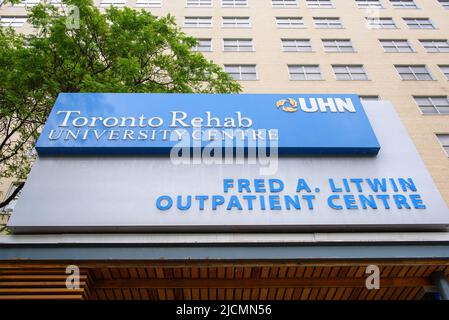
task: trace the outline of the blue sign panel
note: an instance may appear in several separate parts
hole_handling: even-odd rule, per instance
[[[275,147],[280,155],[357,154],[374,155],[378,153],[380,146],[358,97],[354,95],[306,94],[161,94],[95,93],[63,93],[59,96],[36,145],[39,155],[90,154],[151,154],[168,155],[174,147],[205,148],[210,146],[245,150],[258,146]]]

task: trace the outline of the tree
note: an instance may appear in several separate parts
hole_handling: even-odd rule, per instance
[[[192,50],[196,43],[195,39],[184,34],[177,26],[174,18],[169,15],[158,18],[146,11],[138,11],[128,8],[119,9],[111,7],[102,13],[94,6],[92,0],[62,0],[63,4],[71,9],[66,12],[60,8],[43,3],[33,7],[29,13],[29,19],[35,30],[34,34],[25,35],[19,34],[8,28],[0,28],[0,176],[13,176],[24,179],[30,168],[30,155],[40,129],[45,122],[59,92],[132,92],[201,93],[236,93],[240,91],[240,85],[224,72],[220,66],[208,60],[201,54]],[[79,11],[79,21],[76,15]]]

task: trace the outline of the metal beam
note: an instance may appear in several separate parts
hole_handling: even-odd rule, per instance
[[[274,260],[325,259],[449,259],[449,245],[351,245],[312,245],[308,246],[290,245],[261,245],[257,246],[233,245],[222,246],[212,245],[187,246],[183,245],[169,246],[157,245],[153,246],[125,245],[64,245],[55,244],[51,245],[40,245],[36,246],[28,245],[4,245],[0,246],[0,261],[65,260],[74,260],[78,261],[91,260],[187,260],[191,259],[208,260],[258,260],[269,259]]]
[[[449,300],[449,283],[447,279],[447,278],[443,272],[439,271],[432,274],[432,279],[439,292],[441,296],[442,300]]]

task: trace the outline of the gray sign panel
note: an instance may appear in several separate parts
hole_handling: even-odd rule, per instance
[[[168,157],[141,156],[137,157],[104,156],[100,157],[41,157],[36,161],[19,201],[8,225],[15,233],[38,232],[99,232],[170,231],[284,231],[411,230],[433,230],[446,228],[449,224],[449,211],[392,106],[386,102],[365,103],[365,110],[381,146],[379,154],[375,157],[279,157],[277,171],[271,175],[261,175],[260,164],[229,164],[225,165],[187,164],[174,165]],[[320,127],[310,134],[320,134]]]

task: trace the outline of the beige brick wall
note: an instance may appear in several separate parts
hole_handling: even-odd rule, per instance
[[[175,16],[181,26],[185,16],[212,16],[213,27],[201,29],[184,29],[186,33],[199,38],[212,38],[213,51],[204,55],[220,64],[257,64],[258,81],[242,81],[244,92],[249,93],[356,93],[362,95],[379,95],[382,99],[391,101],[395,107],[446,202],[449,206],[449,159],[436,138],[435,133],[449,133],[449,116],[423,116],[411,96],[416,95],[449,95],[449,82],[438,68],[437,64],[449,64],[449,53],[426,53],[417,39],[449,39],[449,10],[445,10],[436,0],[414,0],[420,9],[393,9],[388,0],[381,0],[385,8],[378,11],[380,17],[392,17],[398,26],[396,30],[369,30],[365,24],[365,17],[374,12],[356,8],[355,0],[332,0],[335,9],[308,9],[305,4],[305,0],[299,0],[300,8],[282,9],[271,8],[271,0],[249,0],[249,8],[221,8],[220,0],[213,0],[213,8],[186,8],[184,0],[163,0],[162,8],[151,8],[154,14],[160,16],[169,13]],[[401,81],[393,64],[426,64],[434,77],[435,81]],[[363,64],[369,76],[370,81],[336,81],[330,64]],[[286,64],[319,64],[325,81],[290,81]],[[321,38],[350,38],[356,50],[356,53],[324,53]],[[281,52],[281,38],[310,38],[314,49],[313,53]],[[408,39],[416,51],[415,53],[385,53],[379,43],[378,38],[395,39]],[[222,38],[253,38],[255,52],[223,52]],[[251,16],[252,27],[244,29],[226,29],[221,27],[221,16]],[[275,16],[302,16],[306,25],[305,29],[278,29],[275,24]],[[438,27],[434,30],[410,30],[405,23],[402,17],[428,17]],[[312,17],[327,17],[340,17],[345,29],[314,29]],[[17,15],[24,14],[24,8],[11,8],[7,6],[0,9],[0,15]],[[18,29],[22,32],[30,32],[29,26]],[[127,5],[134,8],[135,1],[128,0]],[[6,183],[0,185],[0,191],[5,190]]]

